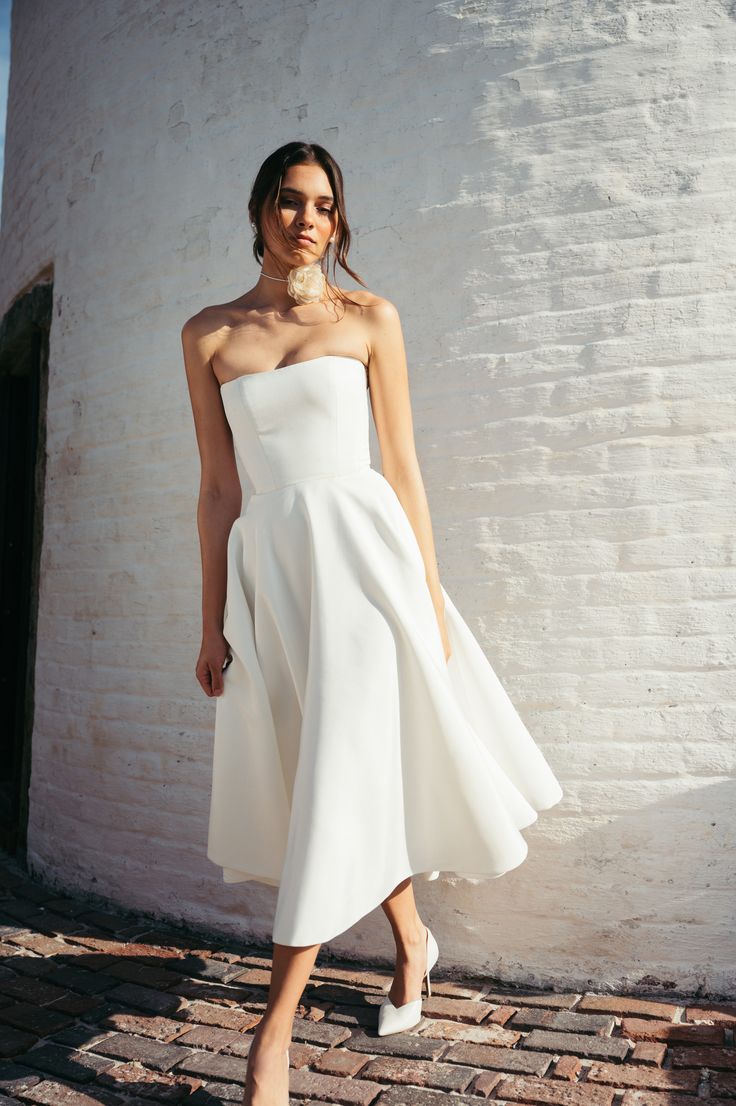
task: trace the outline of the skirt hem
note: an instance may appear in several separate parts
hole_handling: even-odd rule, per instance
[[[317,944],[323,944],[343,934],[378,907],[398,884],[411,877],[423,877],[427,882],[435,880],[441,875],[446,875],[456,879],[479,882],[498,878],[520,866],[527,857],[529,849],[527,841],[520,833],[520,840],[524,844],[520,854],[515,860],[498,871],[464,872],[451,865],[437,869],[420,866],[411,866],[401,874],[392,876],[371,906],[361,910],[354,918],[345,924],[341,923],[339,928],[325,936],[312,936],[306,939],[299,935],[299,941],[292,936],[287,939],[279,938],[274,930],[272,936],[272,942],[292,947],[307,947]],[[237,869],[221,865],[224,883],[257,882],[280,887],[280,878],[246,873]],[[520,831],[526,829],[537,822],[541,813],[552,808],[560,802],[564,794],[561,788],[559,795],[551,801],[535,809],[533,818],[516,828]]]

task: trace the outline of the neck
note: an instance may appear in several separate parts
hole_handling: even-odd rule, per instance
[[[270,253],[266,250],[261,267],[262,271],[253,289],[253,293],[259,305],[273,308],[277,310],[283,310],[295,305],[295,301],[287,291],[286,279],[289,271],[288,264],[277,262]],[[269,277],[284,278],[280,280],[269,279]]]

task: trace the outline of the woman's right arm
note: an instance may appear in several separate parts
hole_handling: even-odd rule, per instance
[[[227,542],[232,523],[240,515],[242,494],[230,429],[222,405],[218,383],[211,362],[216,346],[218,329],[209,309],[205,309],[185,322],[181,332],[185,368],[201,465],[201,475],[197,513],[202,569],[202,643],[195,671],[198,681],[209,697],[222,693],[222,673],[229,647],[223,633],[223,624],[227,575]]]

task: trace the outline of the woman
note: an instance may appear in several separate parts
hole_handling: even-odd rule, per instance
[[[231,302],[205,308],[188,320],[181,334],[202,470],[198,515],[202,562],[203,637],[195,673],[206,695],[217,698],[208,851],[228,882],[256,880],[278,886],[272,975],[267,1006],[249,1051],[244,1102],[256,1106],[288,1101],[288,1050],[294,1013],[321,946],[381,903],[394,934],[397,973],[379,1011],[379,1033],[397,1032],[416,1025],[421,1015],[421,987],[438,957],[437,943],[416,909],[411,876],[433,879],[443,870],[493,879],[521,863],[529,850],[520,831],[563,797],[560,785],[521,721],[487,659],[439,580],[429,510],[415,449],[407,367],[400,320],[393,303],[364,289],[347,293],[334,282],[335,262],[359,282],[346,260],[350,239],[341,171],[326,149],[293,141],[270,154],[255,177],[249,207],[260,277],[252,288]],[[369,408],[379,437],[382,473],[369,464]],[[241,466],[254,490],[242,514]],[[329,254],[333,255],[333,280],[326,279]]]

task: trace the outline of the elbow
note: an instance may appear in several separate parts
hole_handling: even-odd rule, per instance
[[[415,453],[388,459],[382,465],[384,477],[394,486],[409,487],[413,485],[422,483],[422,478],[418,460]]]
[[[236,513],[240,510],[242,499],[242,489],[239,482],[235,483],[231,481],[224,482],[218,481],[210,481],[201,484],[199,492],[199,504],[200,508],[212,507],[224,510],[234,509]]]

